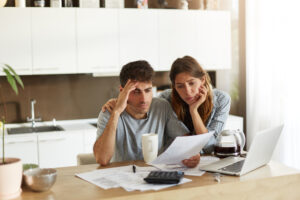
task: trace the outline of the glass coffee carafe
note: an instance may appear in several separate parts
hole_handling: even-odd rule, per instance
[[[214,153],[217,157],[224,158],[230,156],[239,156],[244,147],[245,143],[245,136],[243,132],[239,130],[225,130],[221,132],[217,138],[217,140],[214,149]]]

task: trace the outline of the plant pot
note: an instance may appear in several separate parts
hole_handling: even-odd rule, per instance
[[[6,158],[5,160],[5,164],[2,164],[2,159],[1,157],[0,166],[0,199],[10,199],[18,197],[21,193],[22,169],[22,163],[20,159],[16,158]]]

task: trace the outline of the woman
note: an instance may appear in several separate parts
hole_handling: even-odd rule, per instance
[[[217,137],[224,127],[226,121],[229,114],[231,97],[226,93],[216,89],[212,89],[211,82],[209,76],[205,70],[203,70],[199,63],[193,58],[189,56],[185,56],[185,57],[177,59],[173,62],[170,73],[170,79],[172,83],[172,88],[161,93],[159,97],[167,99],[171,104],[173,109],[177,115],[178,118],[187,126],[191,133],[189,134],[199,134],[206,133],[209,131],[214,131],[214,135],[203,149],[203,153],[212,153],[214,149],[214,145]],[[197,165],[200,158],[200,154],[184,161],[182,163],[189,167],[193,167]],[[103,112],[107,109],[110,113],[113,108],[116,100],[111,100],[102,107]]]
[[[167,90],[160,94],[160,97],[167,99],[171,104],[179,119],[183,121],[186,126],[188,127],[192,134],[201,134],[210,131],[214,131],[214,136],[203,149],[203,153],[212,153],[213,151],[217,136],[223,129],[230,110],[230,96],[226,93],[216,89],[212,89],[211,82],[209,76],[205,70],[203,70],[199,63],[193,58],[189,56],[184,56],[186,57],[176,59],[172,65],[170,73],[170,79],[172,83],[172,90]]]

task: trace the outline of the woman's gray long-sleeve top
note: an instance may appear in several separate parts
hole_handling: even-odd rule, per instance
[[[209,131],[214,131],[214,137],[211,138],[204,148],[203,147],[202,153],[212,153],[214,150],[214,146],[216,142],[216,139],[219,134],[223,129],[224,127],[229,114],[231,102],[231,98],[230,97],[227,93],[217,89],[213,89],[213,108],[209,118],[207,122],[206,127]],[[164,91],[158,96],[161,98],[167,99],[171,104],[171,89],[169,89]],[[194,130],[190,130],[191,132]]]

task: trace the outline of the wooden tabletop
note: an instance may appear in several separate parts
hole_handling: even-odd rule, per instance
[[[23,190],[22,195],[16,199],[24,200],[39,199],[55,200],[66,199],[75,200],[112,199],[131,199],[135,200],[146,199],[201,199],[276,199],[300,199],[300,171],[285,166],[279,163],[271,162],[267,165],[245,175],[241,177],[227,176],[221,176],[221,183],[215,181],[212,173],[205,173],[202,177],[185,176],[193,181],[188,183],[158,191],[152,191],[142,192],[138,191],[128,192],[121,188],[117,188],[105,190],[97,186],[83,180],[75,176],[75,173],[80,173],[98,169],[102,169],[110,167],[115,167],[134,164],[131,162],[122,162],[120,163],[113,163],[106,167],[101,167],[98,165],[84,165],[72,167],[58,168],[57,170],[58,174],[56,182],[52,188],[48,191],[39,193],[33,192],[26,188],[22,188]],[[141,161],[135,161],[134,165],[143,166],[147,166]]]

